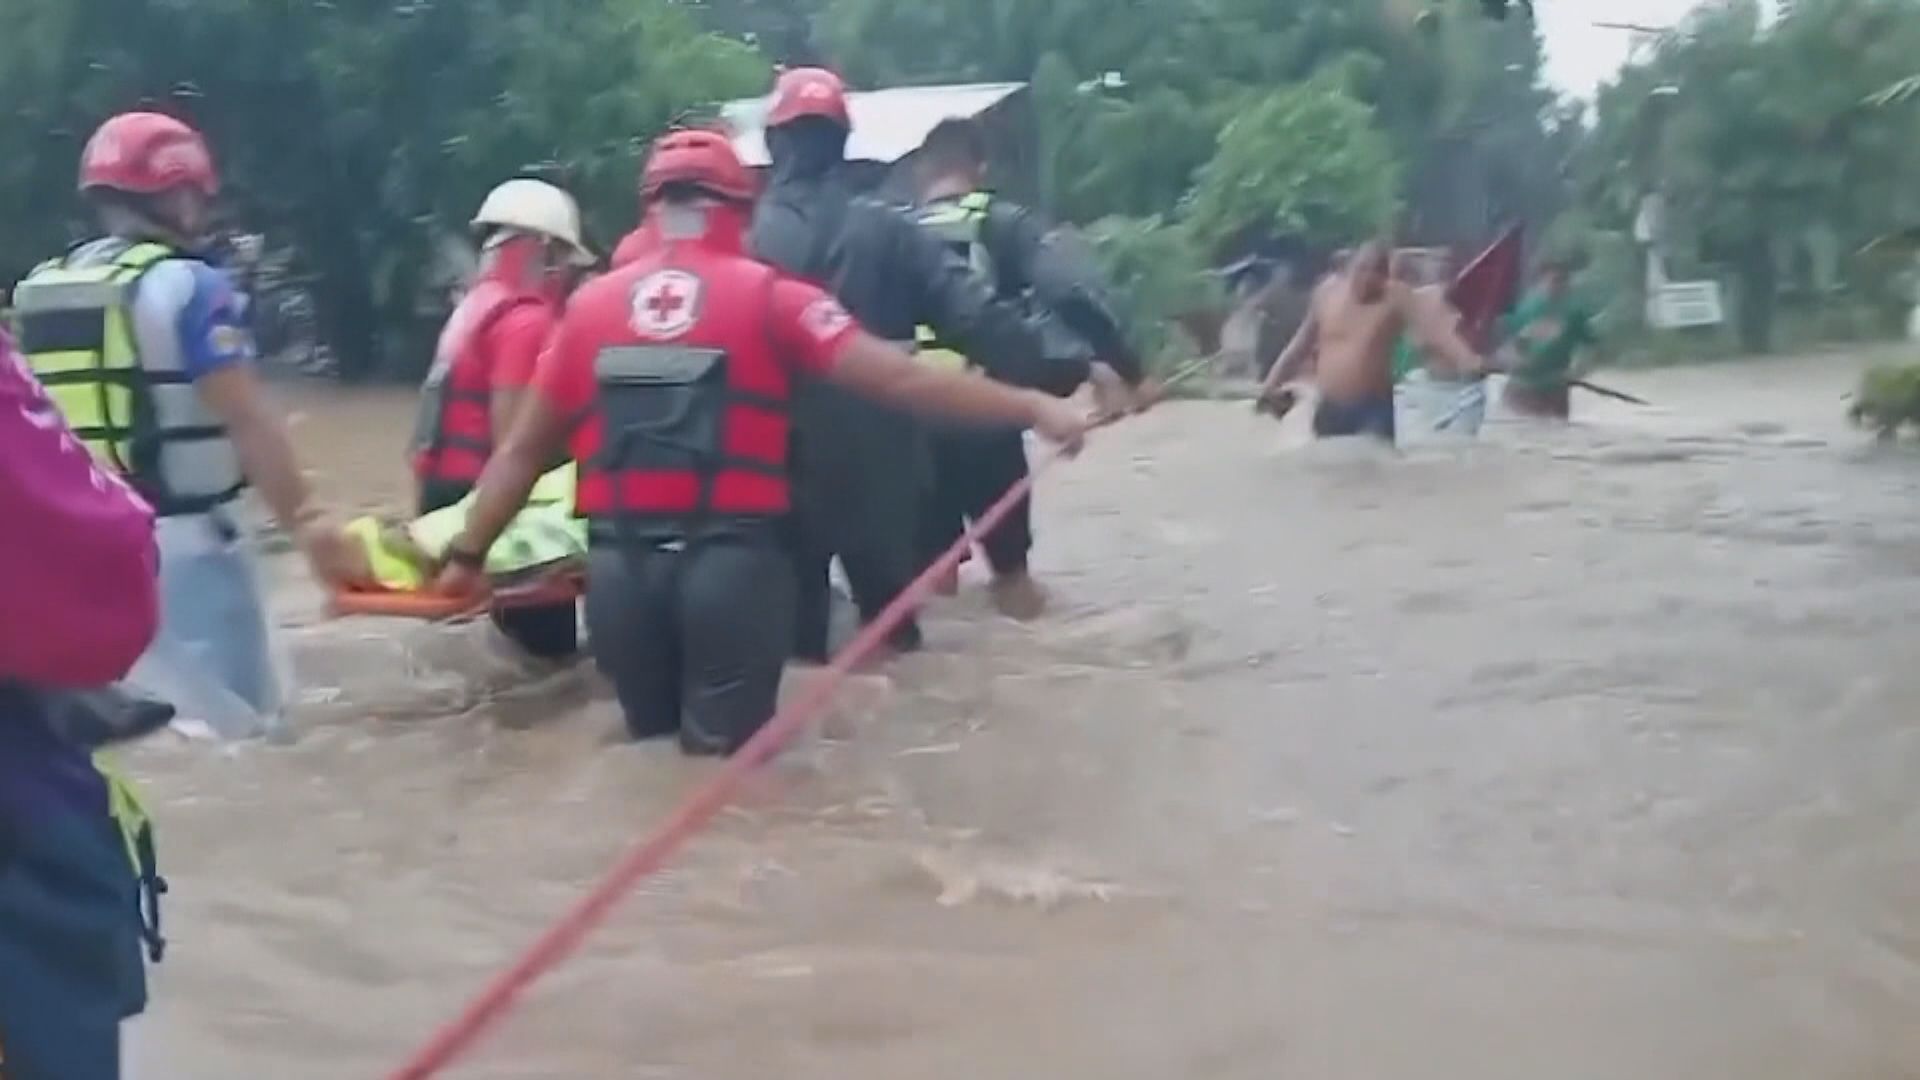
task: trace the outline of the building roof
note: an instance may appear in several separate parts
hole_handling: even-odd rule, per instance
[[[933,128],[944,119],[978,117],[1025,87],[1024,83],[979,84],[896,88],[848,94],[853,127],[847,150],[847,158],[892,164],[919,148]],[[758,167],[770,163],[762,132],[767,101],[766,97],[730,102],[722,107],[722,117],[732,130],[734,147],[746,164]]]

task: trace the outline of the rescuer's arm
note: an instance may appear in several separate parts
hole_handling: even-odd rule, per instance
[[[845,342],[827,375],[834,382],[871,399],[917,413],[971,423],[1031,429],[1071,453],[1079,450],[1092,421],[1083,409],[1069,401],[1035,390],[1014,387],[970,373],[951,372],[918,362],[903,349],[860,332]]]
[[[331,584],[359,584],[360,561],[344,535],[312,501],[310,490],[289,439],[283,417],[268,402],[265,389],[254,368],[255,347],[244,323],[240,299],[223,273],[201,262],[181,263],[193,277],[191,291],[174,320],[181,365],[207,408],[220,423],[232,444],[242,472],[256,488],[274,516],[306,556],[316,577]]]
[[[208,408],[226,429],[242,470],[308,560],[316,577],[326,582],[343,585],[364,583],[351,545],[312,500],[311,489],[301,471],[282,417],[268,402],[262,384],[249,365],[232,365],[196,380],[195,387]]]
[[[1092,422],[1078,406],[1044,393],[1012,387],[975,375],[952,373],[916,361],[910,353],[864,332],[837,300],[810,285],[790,279],[775,282],[770,301],[771,339],[799,374],[826,378],[858,394],[904,409],[974,423],[1032,429],[1071,452],[1077,450]]]
[[[316,579],[339,586],[367,585],[364,563],[349,539],[313,501],[311,489],[300,468],[282,417],[267,401],[264,388],[249,365],[232,365],[195,380],[196,389],[212,414],[221,422],[234,448],[242,472],[256,488],[280,524],[306,558]]]
[[[545,469],[563,450],[572,431],[590,405],[596,389],[592,371],[595,346],[564,316],[537,361],[533,382],[522,401],[515,420],[484,469],[473,494],[464,529],[447,547],[447,564],[435,584],[441,593],[466,596],[482,590],[484,560],[493,544],[520,510]]]
[[[1089,378],[1089,357],[1047,357],[1045,344],[1012,307],[996,302],[986,284],[975,276],[964,261],[904,217],[891,214],[894,247],[902,269],[916,289],[923,322],[998,380],[1059,394],[1068,394]]]
[[[1092,275],[1092,267],[1067,267],[1063,257],[1049,251],[1047,223],[1032,210],[1005,200],[994,200],[983,224],[983,238],[1000,280],[1010,282],[1016,291],[1031,288],[1038,302],[1090,346],[1098,360],[1112,368],[1130,387],[1139,387],[1145,380],[1144,365],[1127,339],[1119,320],[1103,298],[1103,283]]]

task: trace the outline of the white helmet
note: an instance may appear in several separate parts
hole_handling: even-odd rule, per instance
[[[543,236],[562,243],[572,249],[574,260],[583,265],[594,263],[594,257],[582,241],[579,210],[572,197],[554,185],[534,179],[513,179],[499,185],[487,196],[472,222],[474,227],[505,227]]]

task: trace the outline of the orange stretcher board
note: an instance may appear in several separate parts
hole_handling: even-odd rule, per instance
[[[476,617],[488,611],[574,602],[583,594],[585,582],[582,573],[569,570],[498,588],[477,596],[453,596],[424,591],[364,590],[337,590],[329,598],[329,611],[335,617],[358,616],[380,616],[410,618],[432,621],[448,621]]]

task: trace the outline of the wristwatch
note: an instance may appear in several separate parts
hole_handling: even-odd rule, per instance
[[[446,560],[448,564],[476,570],[484,569],[485,557],[484,553],[475,551],[456,540],[447,547]]]

